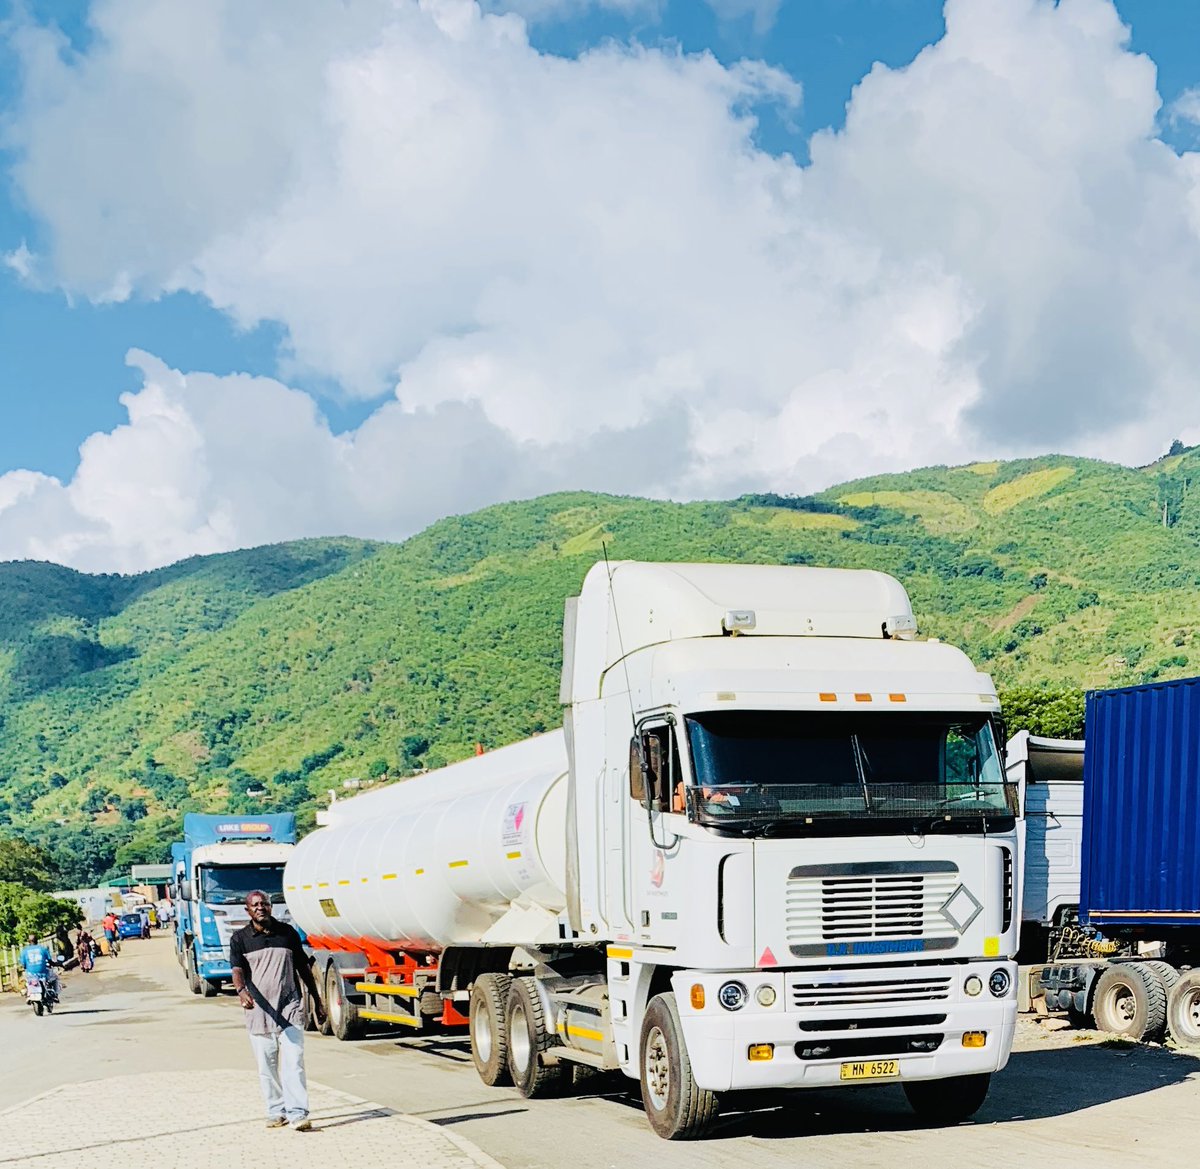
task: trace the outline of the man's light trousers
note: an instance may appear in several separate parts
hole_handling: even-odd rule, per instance
[[[296,1026],[291,1026],[275,1035],[249,1035],[254,1052],[268,1118],[284,1117],[294,1126],[307,1117],[309,1109],[304,1063],[303,1030]]]

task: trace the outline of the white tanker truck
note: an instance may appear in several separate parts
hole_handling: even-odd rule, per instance
[[[333,806],[328,824],[300,842],[284,873],[287,904],[311,944],[337,1035],[348,1039],[368,1021],[420,1028],[465,1022],[478,1074],[491,1086],[512,1081],[527,1098],[554,1093],[577,1067],[621,1071],[638,1082],[651,1127],[663,1138],[697,1138],[716,1118],[719,1094],[746,1089],[827,1087],[895,1081],[921,1116],[949,1121],[974,1114],[1011,1050],[1016,1014],[1018,807],[1002,766],[995,687],[955,648],[918,638],[908,597],[898,582],[882,573],[811,568],[621,562],[595,566],[565,608],[562,729]]]

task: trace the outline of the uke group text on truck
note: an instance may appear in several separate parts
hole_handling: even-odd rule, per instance
[[[1009,1054],[1015,1025],[1017,813],[999,751],[994,685],[955,648],[918,638],[907,594],[883,573],[811,568],[621,562],[595,566],[565,610],[562,729],[332,806],[328,824],[300,842],[284,874],[287,902],[312,947],[338,1035],[349,1038],[368,1022],[418,1027],[468,1021],[474,1063],[488,1085],[511,1081],[529,1098],[555,1092],[577,1066],[620,1071],[637,1081],[653,1131],[666,1138],[698,1137],[716,1116],[721,1093],[898,1081],[919,1114],[950,1119],[973,1114]]]

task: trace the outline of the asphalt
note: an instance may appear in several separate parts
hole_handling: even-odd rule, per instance
[[[266,1128],[256,1075],[240,1070],[216,1070],[203,1072],[139,1073],[65,1084],[0,1111],[0,1167],[62,1165],[67,1158],[132,1169],[227,1169],[244,1164],[267,1169],[347,1164],[362,1169],[408,1162],[426,1169],[502,1169],[499,1163],[469,1142],[439,1126],[310,1081],[311,1132]]]

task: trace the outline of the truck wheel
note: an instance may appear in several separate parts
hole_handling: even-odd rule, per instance
[[[1168,999],[1167,1013],[1170,1031],[1176,1042],[1184,1047],[1200,1044],[1200,969],[1193,969],[1180,977],[1171,990]]]
[[[195,959],[193,951],[189,949],[186,956],[185,965],[185,970],[189,988],[193,994],[199,995],[202,989],[201,981],[196,968]]]
[[[990,1085],[990,1073],[985,1073],[934,1080],[904,1082],[902,1086],[910,1106],[918,1117],[924,1121],[945,1125],[956,1124],[974,1115],[984,1102]]]
[[[303,1015],[303,1031],[312,1033],[318,1030],[311,996],[306,986],[301,985],[301,996]]]
[[[1170,992],[1180,979],[1180,972],[1168,962],[1161,960],[1144,960],[1140,965],[1154,972],[1163,984],[1164,988],[1169,996]]]
[[[505,1021],[508,1041],[507,1066],[513,1083],[525,1098],[551,1097],[565,1085],[567,1068],[554,1057],[546,1054],[554,1042],[554,1037],[549,1034],[541,1002],[532,978],[522,977],[512,981],[506,1005]]]
[[[485,973],[478,978],[472,987],[469,1006],[469,1028],[472,1060],[481,1080],[489,1086],[507,1085],[512,1083],[507,1064],[508,1054],[508,1040],[506,1008],[513,978],[506,974]]]
[[[344,982],[335,964],[331,963],[327,970],[326,1009],[332,1034],[342,1041],[348,1041],[358,1038],[362,1030],[357,1007],[347,996]]]
[[[674,1140],[696,1139],[705,1135],[718,1114],[719,1102],[715,1093],[699,1088],[695,1083],[673,994],[660,994],[651,999],[642,1024],[640,1046],[641,1094],[646,1115],[654,1132],[663,1139]]]
[[[1141,963],[1121,963],[1107,967],[1097,981],[1092,1007],[1097,1029],[1138,1040],[1159,1041],[1163,1036],[1166,1020],[1166,991],[1159,977]]]
[[[220,993],[221,983],[219,980],[207,979],[203,979],[201,989],[203,997],[208,998],[215,997]]]

